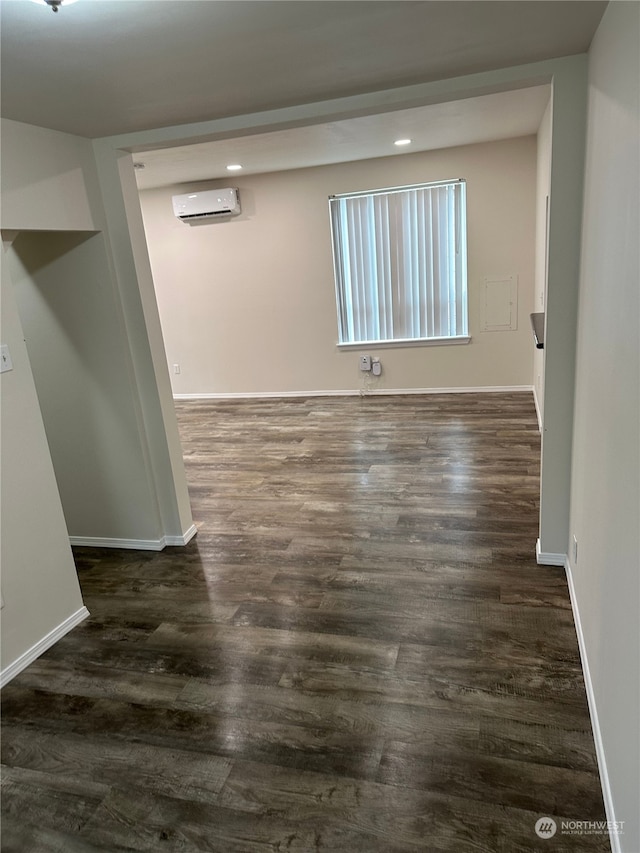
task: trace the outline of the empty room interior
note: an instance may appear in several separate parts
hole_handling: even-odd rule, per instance
[[[10,853],[121,851],[408,853],[640,852],[640,258],[640,2],[514,2],[133,0],[5,0],[0,4],[2,85],[1,548],[2,850]]]

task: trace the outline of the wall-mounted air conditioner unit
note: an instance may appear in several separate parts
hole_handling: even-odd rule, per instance
[[[172,197],[174,215],[183,221],[188,222],[205,219],[224,218],[237,215],[241,213],[238,191],[234,188],[225,188],[178,195]]]

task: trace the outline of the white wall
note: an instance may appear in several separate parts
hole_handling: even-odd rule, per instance
[[[639,809],[640,775],[640,639],[638,631],[640,556],[640,342],[639,259],[640,133],[639,129],[640,19],[638,3],[614,2],[609,5],[589,53],[588,123],[574,424],[570,530],[578,540],[578,561],[571,556],[571,571],[605,754],[616,819],[626,821],[620,847],[627,853],[640,851]]]
[[[14,369],[0,375],[0,388],[2,399],[0,422],[1,457],[1,532],[2,594],[5,605],[1,613],[1,666],[4,679],[9,667],[25,655],[45,637],[81,611],[83,605],[32,375],[11,283],[6,273],[5,254],[2,250],[1,341],[9,346]]]
[[[536,137],[529,137],[458,148],[308,169],[235,178],[230,183],[240,188],[243,213],[237,219],[192,227],[174,219],[171,195],[223,184],[202,182],[141,192],[141,201],[169,365],[179,364],[181,373],[171,376],[174,394],[206,394],[332,391],[359,389],[364,381],[379,389],[396,389],[532,385],[533,346],[528,315],[533,309],[536,169]],[[337,351],[337,325],[327,197],[331,194],[457,177],[467,179],[470,316],[471,344],[455,346],[368,349],[383,360],[383,375],[378,381],[358,371],[358,351]],[[483,276],[518,275],[519,279],[518,331],[486,332],[479,331],[480,282]]]
[[[61,498],[70,537],[125,539],[159,539],[161,534],[146,469],[137,416],[129,362],[121,342],[120,319],[114,298],[103,233],[21,232],[10,249],[10,268]]]
[[[166,405],[162,409],[159,377],[145,366],[152,360],[148,319],[140,307],[141,293],[134,266],[133,277],[114,248],[124,231],[131,254],[127,214],[113,209],[113,200],[124,196],[114,154],[115,175],[110,176],[108,192],[103,188],[94,142],[12,121],[2,121],[3,229],[18,235],[10,251],[9,273],[17,289],[45,424],[71,536],[86,544],[108,544],[137,547],[161,547],[165,541],[176,545],[193,532],[187,488],[165,363]],[[84,453],[88,464],[80,466],[75,451]]]
[[[67,629],[83,609],[47,440],[55,447],[56,475],[64,489],[68,516],[87,525],[93,539],[128,539],[160,547],[164,541],[179,540],[191,523],[186,485],[175,421],[157,416],[148,401],[161,396],[155,376],[137,368],[151,348],[144,317],[122,299],[122,289],[138,290],[135,275],[123,285],[120,259],[111,248],[118,227],[128,230],[127,217],[107,206],[92,141],[11,121],[2,120],[2,236],[11,256],[2,258],[2,342],[10,343],[15,369],[2,377],[2,590],[6,604],[2,611],[2,656],[3,678],[16,673],[31,653],[38,653],[58,629]],[[25,333],[15,300],[16,285],[26,297],[20,301],[35,359],[47,423],[43,421],[24,340]],[[77,459],[79,448],[90,460],[85,471]],[[165,411],[171,408],[169,384],[166,376]],[[122,192],[117,174],[110,193]],[[75,448],[65,443],[67,434],[79,443]],[[138,390],[143,381],[145,401]]]
[[[83,605],[51,459],[9,269],[9,260],[2,249],[2,341],[10,346],[14,369],[0,377],[2,399],[1,416],[1,520],[2,592],[5,604],[1,614],[1,656],[3,679],[49,635],[81,611]],[[100,227],[103,219],[96,188],[91,142],[64,134],[52,132],[2,119],[2,227],[7,249],[21,228],[46,229],[58,227],[88,231]]]
[[[551,122],[552,108],[550,102],[541,121],[537,136],[537,178],[536,201],[536,240],[535,273],[534,312],[543,312],[545,308],[546,296],[547,248],[547,216],[550,191],[551,165],[551,145],[552,131]],[[544,415],[544,350],[534,349],[533,382],[535,399],[540,421],[542,422]]]
[[[104,227],[104,213],[102,208],[92,147],[90,140],[1,118],[2,194],[1,219],[3,229],[29,230],[92,231]]]

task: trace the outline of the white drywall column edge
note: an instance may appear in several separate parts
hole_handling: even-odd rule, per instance
[[[161,473],[164,482],[172,482],[178,518],[178,527],[176,531],[163,529],[164,539],[178,539],[188,541],[194,528],[183,457],[183,452],[178,430],[177,422],[152,272],[148,255],[145,231],[132,157],[127,153],[118,157],[119,172],[137,278],[139,284],[143,310],[158,391],[162,420],[155,418],[149,425],[151,441],[162,446],[167,442],[168,456],[162,458],[166,464]]]
[[[580,259],[587,98],[587,56],[577,56],[554,75],[552,102],[551,183],[549,211],[548,280],[547,288],[544,356],[545,360],[543,401],[544,419],[542,442],[540,530],[540,551],[547,553],[568,553],[576,340]]]
[[[95,140],[93,145],[108,229],[108,237],[130,353],[139,406],[138,411],[147,467],[158,510],[158,537],[183,537],[193,526],[188,491],[165,357],[151,271],[148,258],[131,156],[100,140]]]

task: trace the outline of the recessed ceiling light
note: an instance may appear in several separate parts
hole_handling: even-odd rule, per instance
[[[229,171],[238,171],[242,169],[242,165],[238,164],[230,164],[232,165],[227,165],[226,169]]]
[[[399,146],[405,146],[411,144],[412,140],[408,138],[402,138],[404,139],[399,139],[394,141],[394,145]]]

